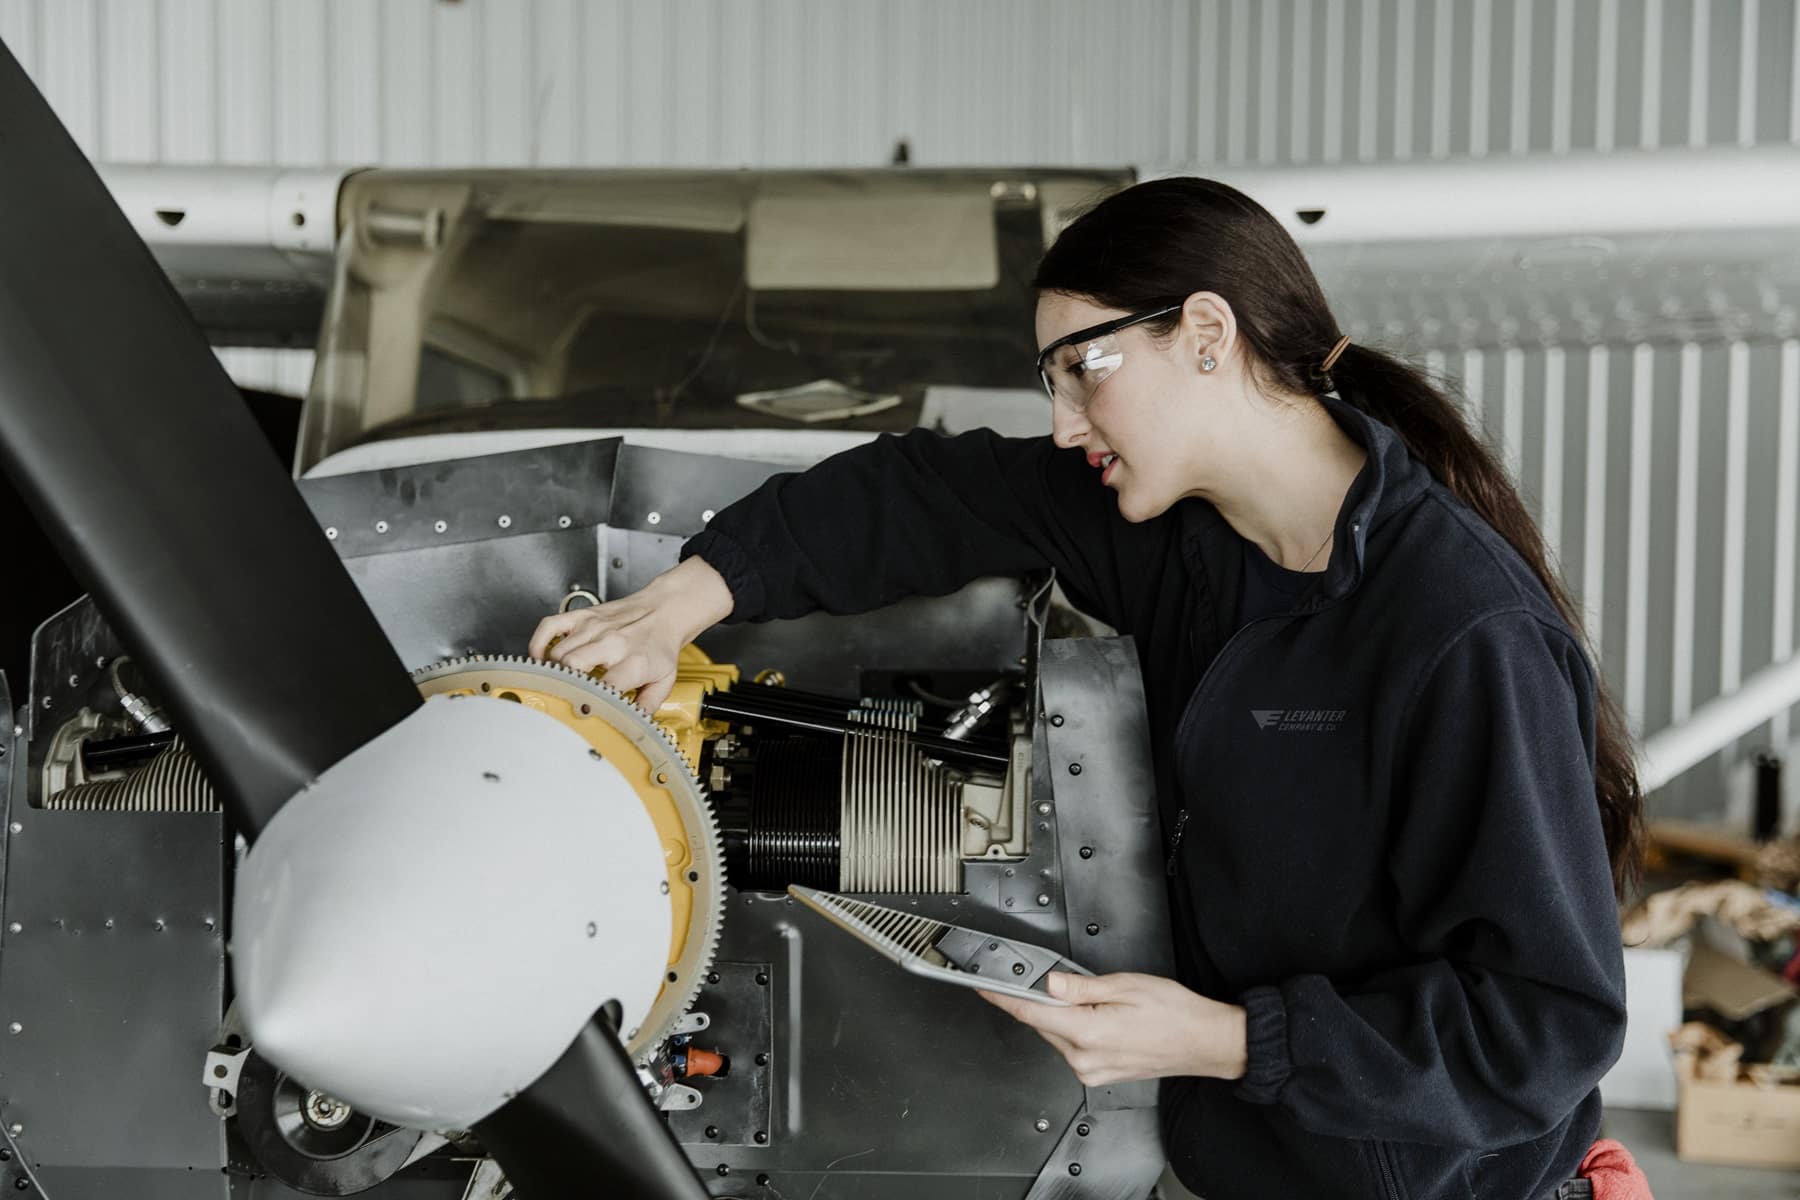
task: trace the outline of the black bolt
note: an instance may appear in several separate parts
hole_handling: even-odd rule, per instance
[[[1088,923],[1086,926],[1086,933],[1090,936],[1097,936],[1100,931],[1100,927],[1098,923]]]
[[[1080,1163],[1071,1163],[1068,1168],[1068,1173],[1072,1176],[1079,1176],[1082,1171]]]
[[[11,1157],[11,1151],[8,1149],[0,1149],[0,1162],[10,1161]]]
[[[16,1180],[15,1188],[21,1191],[28,1190],[30,1186],[29,1180],[25,1177],[21,1177]]]
[[[754,1060],[755,1064],[760,1066],[767,1065],[769,1061],[769,1055],[766,1053],[758,1053]]]
[[[1064,717],[1059,714],[1050,716],[1050,723],[1056,727],[1061,727],[1064,723]]]
[[[1082,765],[1077,762],[1069,764],[1068,768],[1069,774],[1079,776],[1082,772]]]
[[[754,1141],[758,1144],[766,1144],[768,1141],[768,1134],[763,1131],[757,1131],[754,1135]]]
[[[1082,1123],[1077,1125],[1077,1132],[1079,1136],[1087,1136],[1090,1132],[1090,1126],[1086,1123]]]
[[[720,982],[720,975],[716,972],[710,972],[707,977],[707,983],[715,985]]]
[[[708,1125],[704,1132],[706,1137],[710,1139],[716,1139],[719,1135],[719,1130],[717,1126]]]
[[[728,1176],[731,1171],[730,1165],[721,1163],[716,1168],[716,1173],[720,1176]]]
[[[756,1183],[760,1186],[768,1186],[771,1180],[767,1174],[759,1174],[756,1178]]]
[[[622,558],[613,558],[611,561],[611,565],[613,569],[619,569],[623,567],[623,562]]]
[[[1079,856],[1083,859],[1091,859],[1095,852],[1093,846],[1082,846],[1079,850]]]
[[[766,985],[768,981],[768,976],[766,972],[758,972],[755,976],[755,983],[758,985]]]

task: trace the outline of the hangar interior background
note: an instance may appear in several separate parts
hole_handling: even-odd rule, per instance
[[[1800,26],[1791,0],[1176,0],[879,3],[875,0],[253,0],[0,0],[0,31],[86,152],[101,164],[620,166],[873,166],[892,161],[901,142],[920,165],[1127,165],[1147,174],[1413,161],[1455,172],[1473,162],[1800,143]],[[1377,334],[1455,382],[1515,467],[1590,621],[1605,670],[1640,735],[1665,729],[1795,649],[1796,483],[1800,468],[1800,343],[1791,312],[1753,333],[1734,337],[1727,322],[1684,338],[1644,340],[1547,321],[1502,338],[1388,327]],[[1654,800],[1657,815],[1747,821],[1754,751],[1791,749],[1797,726],[1792,709],[1667,787]],[[300,395],[311,373],[311,349],[234,347],[220,353],[239,382]],[[1656,302],[1654,281],[1620,279],[1618,294]],[[1791,829],[1800,801],[1789,770],[1783,814]]]

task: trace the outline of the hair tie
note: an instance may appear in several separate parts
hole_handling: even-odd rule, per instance
[[[1321,372],[1329,372],[1347,346],[1351,343],[1349,335],[1344,335],[1338,341],[1324,360],[1321,368]]]

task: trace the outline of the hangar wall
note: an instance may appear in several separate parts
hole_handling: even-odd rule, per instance
[[[1133,164],[1145,170],[1436,159],[1709,145],[1800,143],[1800,22],[1790,0],[618,0],[0,0],[0,32],[91,156],[113,162],[446,165],[876,165],[904,138],[916,163]],[[1572,584],[1590,608],[1605,670],[1639,731],[1654,733],[1796,645],[1796,479],[1800,477],[1800,340],[1595,345],[1555,332],[1507,345],[1406,345],[1462,387],[1516,467]],[[1744,816],[1747,754],[1760,745],[1794,746],[1797,710],[1670,786],[1656,801],[1660,814]],[[311,367],[306,352],[233,350],[222,355],[239,379],[299,391]],[[1789,827],[1800,799],[1789,770]]]

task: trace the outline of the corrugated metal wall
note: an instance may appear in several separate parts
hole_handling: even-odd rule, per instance
[[[1145,168],[1388,160],[1800,141],[1800,24],[1794,0],[385,0],[0,0],[0,31],[88,152],[105,161],[299,164],[878,165],[904,137],[918,163],[1134,164]],[[1642,732],[1658,729],[1794,647],[1800,420],[1800,343],[1413,346],[1465,387],[1538,508],[1569,579],[1591,608],[1607,674]],[[1658,798],[1662,812],[1711,813],[1743,756],[1724,754]],[[290,352],[228,351],[234,373],[298,391],[308,359]],[[1744,743],[1789,742],[1791,717]]]
[[[1800,40],[1793,0],[379,0],[0,0],[0,35],[42,86],[84,149],[106,162],[321,164],[875,165],[904,137],[923,163],[1295,163],[1800,140],[1800,93],[1793,87]]]

